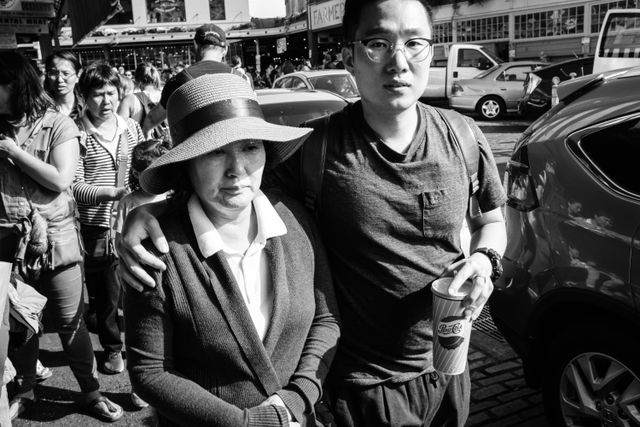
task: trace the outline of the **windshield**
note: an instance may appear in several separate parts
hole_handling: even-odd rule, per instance
[[[487,49],[483,49],[483,52],[493,59],[496,63],[500,64],[504,62],[502,59],[501,59],[491,51]]]
[[[483,78],[490,74],[499,67],[500,67],[499,63],[498,65],[495,65],[487,70],[484,71],[474,77],[475,78]]]
[[[640,18],[635,14],[621,14],[610,19],[603,33],[603,38],[598,55],[602,57],[620,57],[628,55],[628,51],[636,48],[640,42]]]
[[[309,80],[315,89],[322,90],[326,90],[337,94],[346,98],[356,97],[360,96],[359,92],[353,80],[349,74],[342,75],[331,75],[312,77]]]

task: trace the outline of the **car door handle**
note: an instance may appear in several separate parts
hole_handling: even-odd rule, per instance
[[[458,76],[458,71],[454,71],[453,74],[453,78],[457,78]]]

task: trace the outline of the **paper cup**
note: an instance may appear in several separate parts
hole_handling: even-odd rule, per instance
[[[462,304],[463,299],[470,292],[472,285],[471,281],[464,282],[457,295],[450,295],[447,290],[452,280],[451,276],[435,280],[432,284],[434,329],[433,358],[434,368],[440,373],[450,375],[457,375],[463,373],[466,367],[472,322],[463,315],[464,310]]]

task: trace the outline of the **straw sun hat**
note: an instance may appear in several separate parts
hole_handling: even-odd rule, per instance
[[[141,187],[146,191],[153,194],[160,194],[170,189],[170,185],[175,178],[167,166],[186,161],[205,154],[237,141],[252,139],[263,140],[266,153],[266,168],[272,167],[285,160],[294,153],[309,135],[313,129],[271,124],[264,120],[263,114],[254,92],[242,77],[229,73],[217,73],[204,75],[184,83],[170,97],[167,106],[167,118],[174,147],[151,164],[140,176]]]

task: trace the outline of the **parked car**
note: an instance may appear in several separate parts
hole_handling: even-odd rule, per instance
[[[594,56],[588,57],[582,57],[552,64],[529,73],[524,83],[524,94],[518,103],[518,109],[519,113],[526,116],[537,117],[551,108],[551,103],[553,80],[557,76],[560,82],[590,74],[592,73],[594,61]]]
[[[297,126],[303,122],[318,117],[324,116],[340,110],[349,104],[345,99],[328,92],[320,91],[281,89],[258,89],[256,92],[259,102],[266,120],[273,123],[292,126]]]
[[[280,77],[275,80],[272,86],[274,88],[284,88],[298,90],[298,89],[309,90],[325,90],[339,95],[352,102],[354,102],[359,99],[360,95],[353,77],[348,71],[336,69],[337,70],[329,69],[325,70],[303,71],[290,73]]]
[[[637,168],[640,155],[640,67],[569,80],[558,86],[559,103],[531,125],[516,144],[506,169],[504,182],[508,195],[506,214],[508,242],[503,260],[504,272],[490,300],[491,314],[500,331],[521,357],[527,382],[534,387],[541,387],[548,418],[553,426],[639,426],[640,421],[640,175]]]
[[[501,63],[479,74],[475,78],[459,80],[453,84],[449,103],[452,108],[465,112],[477,112],[484,120],[494,120],[502,117],[505,112],[517,112],[518,101],[522,96],[524,90],[523,85],[527,75],[532,71],[548,64],[534,61],[518,61]]]

